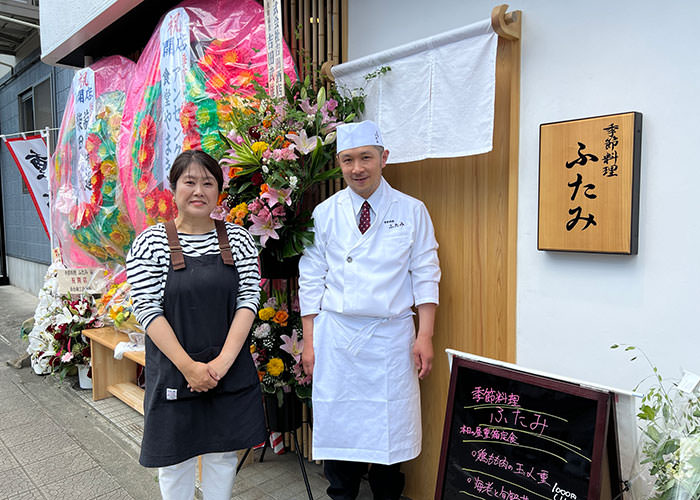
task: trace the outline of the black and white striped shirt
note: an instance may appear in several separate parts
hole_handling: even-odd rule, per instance
[[[146,229],[136,238],[126,258],[127,280],[132,288],[131,292],[135,317],[145,329],[152,320],[163,314],[163,299],[170,258],[167,236],[164,224],[160,223]],[[257,261],[257,251],[253,238],[243,227],[227,222],[226,227],[233,257],[239,276],[239,289],[237,297],[236,309],[245,307],[257,312],[260,276]],[[197,235],[178,233],[184,256],[192,257],[220,253],[216,229],[204,234]]]

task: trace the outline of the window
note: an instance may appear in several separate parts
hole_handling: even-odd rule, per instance
[[[47,127],[53,127],[53,112],[52,101],[51,80],[48,78],[43,81],[33,86],[18,96],[19,106],[19,111],[20,131],[27,132],[43,129]],[[30,194],[27,186],[23,184],[22,190],[23,194]]]

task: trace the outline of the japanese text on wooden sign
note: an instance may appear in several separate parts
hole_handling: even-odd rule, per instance
[[[540,132],[540,176],[538,249],[543,250],[556,250],[632,254],[637,253],[640,154],[641,144],[641,113],[632,112],[542,125]]]

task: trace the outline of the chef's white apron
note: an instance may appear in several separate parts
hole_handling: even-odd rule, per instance
[[[412,311],[408,310],[403,314],[390,318],[379,318],[362,316],[348,316],[323,310],[315,319],[313,343],[315,352],[313,395],[313,459],[318,460],[328,459],[386,464],[398,463],[415,458],[421,451],[421,425],[419,388],[417,375],[412,356],[415,334]]]

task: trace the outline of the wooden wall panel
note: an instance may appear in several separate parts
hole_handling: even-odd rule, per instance
[[[405,495],[415,500],[433,499],[437,474],[449,379],[449,367],[444,350],[448,347],[510,362],[515,362],[515,280],[517,212],[517,183],[519,114],[519,70],[520,50],[519,41],[509,41],[501,38],[498,45],[496,103],[493,152],[464,158],[436,159],[387,166],[383,174],[392,186],[423,201],[431,214],[440,247],[439,251],[442,273],[440,289],[441,301],[436,322],[434,339],[435,357],[433,372],[421,385],[423,428],[423,451],[419,458],[403,466],[407,478]]]

